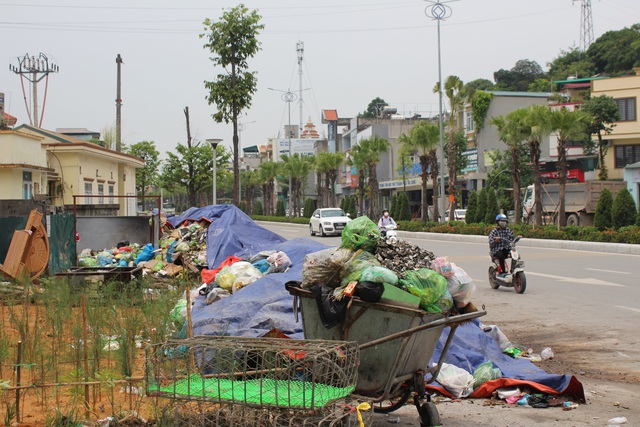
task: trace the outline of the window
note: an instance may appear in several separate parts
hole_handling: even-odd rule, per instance
[[[103,204],[104,202],[104,184],[98,184],[98,202],[99,204]]]
[[[472,113],[471,111],[467,111],[466,114],[466,128],[467,132],[472,132],[474,129],[474,123]]]
[[[92,183],[90,182],[85,182],[84,185],[85,191],[85,195],[87,196],[91,196],[92,194]],[[85,197],[85,204],[92,204],[92,198],[90,197]]]
[[[620,121],[636,121],[636,98],[623,98],[621,99],[617,99],[615,100],[617,104],[620,115]]]
[[[619,146],[615,146],[615,168],[622,168],[627,165],[635,163],[640,161],[640,145],[623,145]]]
[[[23,172],[23,199],[25,200],[32,199],[33,195],[33,191],[32,172]]]
[[[109,194],[109,203],[113,204],[114,202],[114,185],[110,185],[108,186]]]

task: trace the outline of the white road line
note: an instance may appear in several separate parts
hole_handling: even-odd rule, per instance
[[[614,306],[617,308],[623,309],[640,313],[640,309],[636,308],[629,307],[625,306]]]
[[[582,284],[598,285],[602,286],[619,287],[626,287],[625,285],[604,281],[598,279],[592,278],[576,278],[560,276],[531,272],[526,270],[525,274],[528,275],[548,278],[563,282],[568,282]]]
[[[596,271],[603,272],[618,274],[632,274],[629,272],[620,271],[612,270],[600,269],[592,268],[586,268],[586,270]]]

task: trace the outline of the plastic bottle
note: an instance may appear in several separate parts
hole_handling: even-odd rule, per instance
[[[554,355],[554,354],[551,348],[547,347],[541,351],[540,355],[543,360],[553,359]]]

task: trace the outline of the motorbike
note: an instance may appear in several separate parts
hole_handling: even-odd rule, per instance
[[[502,275],[498,274],[499,266],[499,261],[497,258],[491,257],[492,264],[489,268],[488,272],[490,285],[493,289],[497,289],[501,286],[508,287],[513,287],[516,292],[520,294],[524,293],[526,289],[526,278],[524,270],[524,260],[520,257],[515,244],[521,239],[518,237],[514,240],[510,241],[511,247],[510,253],[505,262],[506,275]]]
[[[398,237],[396,229],[397,229],[397,225],[388,225],[386,226],[385,226],[380,229],[381,237],[385,239],[388,244],[393,244],[397,242],[398,241]]]

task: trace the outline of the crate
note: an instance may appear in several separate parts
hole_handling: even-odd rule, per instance
[[[212,402],[221,405],[240,405],[253,407],[304,410],[314,410],[323,408],[350,395],[356,385],[359,359],[359,346],[353,342],[317,340],[297,340],[278,338],[215,337],[198,337],[191,339],[169,341],[147,347],[145,369],[147,395],[179,400]]]

